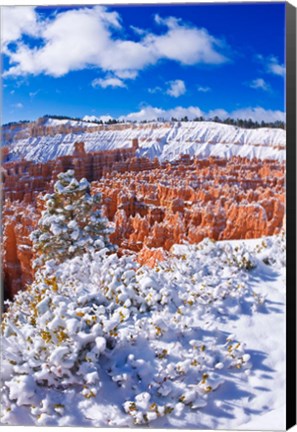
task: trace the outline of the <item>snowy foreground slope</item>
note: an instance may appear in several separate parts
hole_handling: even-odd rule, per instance
[[[138,266],[131,257],[106,256],[105,251],[74,258],[54,268],[49,261],[46,269],[40,272],[31,291],[19,293],[3,320],[4,333],[2,371],[3,386],[2,405],[2,423],[13,425],[31,425],[129,426],[147,424],[153,427],[162,427],[216,429],[246,428],[285,429],[285,244],[284,235],[256,240],[213,242],[207,239],[197,245],[176,245],[170,258],[153,269]]]
[[[254,129],[244,129],[234,126],[209,122],[178,122],[170,123],[128,124],[112,126],[101,126],[102,130],[88,131],[92,126],[98,129],[98,125],[85,123],[85,131],[81,132],[63,134],[55,133],[51,135],[32,137],[27,135],[24,128],[23,139],[15,138],[10,146],[11,150],[11,160],[23,159],[44,162],[59,156],[72,154],[74,149],[74,142],[83,140],[87,152],[131,147],[132,138],[138,138],[140,147],[137,154],[152,158],[157,157],[163,160],[171,160],[178,159],[181,154],[195,155],[201,158],[212,156],[225,157],[238,156],[251,158],[285,160],[286,134],[284,130],[264,128]],[[45,126],[54,127],[65,125],[65,121],[48,119]],[[75,124],[75,120],[66,125],[71,129]],[[81,126],[81,122],[77,122],[77,126]]]

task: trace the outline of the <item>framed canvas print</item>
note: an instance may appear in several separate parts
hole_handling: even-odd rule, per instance
[[[283,430],[296,424],[296,8],[287,2],[130,3],[1,6],[2,99],[1,104],[2,245],[1,349],[1,426],[33,426],[172,429]]]

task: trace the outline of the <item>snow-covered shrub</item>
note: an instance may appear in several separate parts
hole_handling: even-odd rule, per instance
[[[229,245],[225,249],[226,254],[228,263],[230,265],[235,265],[240,269],[247,270],[251,270],[255,268],[256,266],[256,262],[253,257],[249,250],[245,247],[245,245],[241,243],[240,245],[234,245],[236,246]]]
[[[234,312],[239,303],[247,299],[250,304],[254,297],[237,265],[226,266],[224,260],[227,255],[225,248],[216,243],[207,242],[198,246],[176,246],[175,255],[154,269],[138,266],[132,257],[119,257],[115,254],[107,255],[106,249],[77,256],[58,265],[55,260],[49,260],[37,271],[34,282],[29,290],[18,294],[3,318],[3,422],[10,424],[21,422],[28,424],[61,424],[63,418],[74,424],[83,424],[91,406],[102,412],[101,404],[106,394],[116,393],[118,411],[112,421],[101,420],[100,425],[127,425],[152,423],[165,416],[170,421],[207,406],[209,398],[214,399],[219,386],[223,385],[229,370],[248,372],[251,365],[243,343],[217,329],[220,317]]]
[[[78,181],[75,179],[73,170],[68,170],[67,172],[58,174],[58,179],[54,186],[54,193],[44,195],[45,208],[39,221],[37,230],[33,231],[31,238],[37,257],[35,261],[35,266],[43,265],[48,259],[54,259],[59,262],[87,252],[91,252],[106,247],[110,249],[114,248],[108,240],[108,236],[112,231],[106,218],[102,216],[100,208],[101,195],[97,194],[93,196],[90,195],[90,187],[89,183],[85,178]]]
[[[28,291],[18,293],[3,317],[2,326],[2,423],[8,424],[111,426],[126,426],[148,424],[153,426],[191,424],[191,418],[197,411],[207,409],[223,398],[223,387],[231,383],[235,386],[243,380],[248,380],[253,361],[243,341],[237,339],[236,334],[229,334],[223,324],[240,316],[242,310],[250,315],[262,312],[257,307],[261,294],[250,281],[256,268],[248,272],[229,257],[233,255],[228,242],[213,242],[206,240],[198,245],[179,245],[174,247],[170,258],[153,269],[139,266],[132,257],[119,257],[115,254],[107,254],[107,249],[76,256],[58,264],[52,259],[37,271],[34,282]],[[248,253],[258,267],[262,254],[239,244],[237,253]],[[279,240],[274,237],[268,249],[272,251]]]
[[[265,264],[273,266],[277,268],[284,268],[286,265],[286,237],[285,232],[283,229],[280,234],[272,238],[267,237],[267,238],[263,240],[261,246],[258,250],[260,257]]]

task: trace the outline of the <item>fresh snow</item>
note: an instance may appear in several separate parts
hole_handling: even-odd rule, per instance
[[[2,389],[2,423],[10,425],[94,426],[117,427],[149,424],[153,428],[237,429],[285,429],[285,237],[282,235],[253,240],[213,242],[207,239],[197,245],[175,245],[168,260],[159,264],[153,269],[139,266],[132,257],[106,255],[106,250],[73,258],[58,265],[50,260],[44,269],[37,272],[35,282],[30,290],[18,294],[3,318]]]
[[[170,123],[128,124],[108,126],[101,126],[101,130],[94,132],[86,130],[82,132],[33,137],[15,138],[10,146],[11,150],[11,160],[25,159],[40,162],[45,162],[64,155],[72,155],[74,148],[74,142],[83,141],[87,152],[103,150],[110,150],[131,147],[132,139],[137,137],[139,144],[138,156],[157,157],[163,161],[167,160],[171,161],[179,158],[181,154],[187,154],[201,158],[212,156],[225,157],[238,156],[250,158],[285,160],[286,132],[281,129],[266,128],[252,129],[245,129],[229,125],[220,124],[212,122],[178,122]],[[97,125],[81,121],[76,123],[65,119],[64,124],[74,126],[99,127]],[[50,126],[58,126],[63,120],[46,119]]]

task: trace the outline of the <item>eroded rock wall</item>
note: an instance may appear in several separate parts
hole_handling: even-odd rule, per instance
[[[168,251],[173,244],[185,241],[196,243],[207,237],[217,240],[255,238],[278,233],[282,228],[285,211],[284,200],[284,165],[279,163],[235,158],[228,160],[212,159],[206,160],[195,160],[188,163],[174,163],[145,172],[119,174],[105,178],[93,183],[94,190],[102,192],[106,216],[115,223],[115,232],[112,236],[112,240],[122,247],[139,252],[144,246],[150,248],[163,248]]]
[[[135,157],[138,144],[137,140],[132,143],[132,147],[127,149],[119,149],[108,151],[102,151],[86,153],[84,147],[84,143],[80,142],[76,142],[73,155],[59,157],[46,163],[35,163],[31,161],[22,160],[17,162],[7,162],[2,164],[2,170],[3,194],[4,198],[12,201],[19,200],[23,200],[29,203],[35,200],[39,192],[43,191],[50,190],[58,174],[69,169],[73,169],[78,179],[85,177],[90,181],[97,180],[107,173],[115,171],[122,172],[126,170],[140,170],[155,167],[155,162],[151,161],[147,158],[143,158],[139,161]]]
[[[119,246],[119,254],[130,250],[139,253],[139,262],[153,265],[157,259],[162,259],[173,244],[185,241],[196,243],[207,237],[217,240],[255,238],[278,233],[283,227],[285,212],[285,194],[284,190],[285,172],[285,164],[275,161],[263,161],[240,158],[222,159],[211,158],[203,160],[182,157],[179,161],[160,165],[158,161],[132,157],[125,160],[113,162],[113,169],[107,169],[111,156],[107,153],[105,160],[107,165],[102,164],[98,169],[104,177],[92,182],[92,192],[102,192],[105,214],[116,228],[110,239]],[[39,217],[40,209],[35,202],[38,192],[49,189],[57,173],[67,168],[66,161],[56,161],[55,169],[51,171],[44,165],[40,171],[36,166],[30,168],[32,185],[21,190],[20,185],[9,180],[10,193],[4,205],[4,270],[7,293],[11,296],[32,279],[32,251],[28,235],[34,229]],[[81,176],[92,178],[93,174],[87,173],[88,165],[81,163],[81,158],[74,155],[71,163],[75,165],[75,159]],[[21,175],[19,167],[15,176]]]
[[[29,238],[30,234],[36,226],[40,215],[39,211],[32,205],[25,202],[12,202],[9,200],[4,203],[2,215],[3,225],[3,265],[4,287],[4,297],[11,298],[15,295],[17,291],[24,288],[32,282],[33,275],[32,264],[33,255],[31,242]]]

